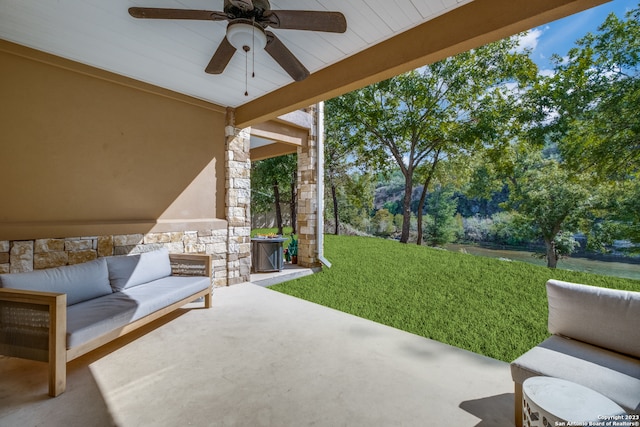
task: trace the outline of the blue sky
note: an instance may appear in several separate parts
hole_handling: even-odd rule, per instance
[[[531,57],[538,65],[541,70],[552,69],[549,59],[553,53],[565,56],[570,48],[574,46],[576,41],[589,32],[595,33],[608,15],[613,12],[620,18],[624,18],[626,11],[639,7],[639,0],[614,0],[605,4],[548,24],[532,29],[527,38],[522,40],[521,45],[529,47],[533,49]]]

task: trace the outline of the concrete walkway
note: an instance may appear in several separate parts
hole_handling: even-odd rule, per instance
[[[8,427],[43,426],[316,426],[512,426],[513,393],[508,364],[471,353],[279,293],[254,284],[247,283],[215,290],[213,309],[183,310],[123,339],[70,363],[67,391],[56,399],[46,397],[46,368],[44,364],[7,358],[0,359],[0,425]]]

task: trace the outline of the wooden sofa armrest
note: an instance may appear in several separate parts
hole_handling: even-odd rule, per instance
[[[181,276],[203,276],[211,278],[211,256],[206,254],[169,254],[172,271],[172,275]]]
[[[204,304],[206,308],[212,308],[212,289],[213,291],[212,263],[211,256],[207,254],[169,254],[172,271],[172,275],[177,276],[201,276],[209,278],[209,292],[204,296],[205,300]]]
[[[48,362],[49,368],[49,395],[54,397],[64,392],[66,385],[66,294],[4,288],[0,288],[0,354],[28,359]]]

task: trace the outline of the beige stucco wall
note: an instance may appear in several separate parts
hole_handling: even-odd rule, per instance
[[[225,149],[225,110],[217,106],[0,40],[0,172],[2,187],[0,194],[0,240],[16,240],[41,238],[209,229],[225,227],[224,169]]]

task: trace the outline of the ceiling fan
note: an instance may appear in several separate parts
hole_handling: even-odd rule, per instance
[[[339,33],[344,33],[347,28],[346,18],[339,12],[284,10],[272,10],[268,0],[224,0],[224,11],[197,10],[141,7],[132,7],[128,9],[130,15],[136,18],[149,19],[167,19],[228,21],[226,36],[222,41],[204,71],[211,74],[222,74],[237,49],[247,53],[256,47],[262,48],[296,81],[304,80],[310,73],[285,45],[268,28],[302,30]]]

